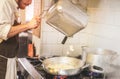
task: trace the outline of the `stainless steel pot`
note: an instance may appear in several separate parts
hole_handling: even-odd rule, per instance
[[[79,59],[71,57],[61,56],[63,57],[56,57],[48,58],[43,61],[43,66],[45,71],[53,75],[74,75],[80,73],[81,69],[85,68],[85,67],[89,65],[84,66],[84,63]]]
[[[64,34],[64,35],[70,37],[68,36],[73,36],[73,35],[87,26],[88,20],[88,16],[86,12],[84,11],[79,7],[75,4],[73,4],[71,0],[58,0],[58,2],[51,7],[50,8],[46,15],[47,15],[46,18],[47,22],[46,20],[47,24],[48,24],[53,27],[57,30]]]
[[[112,60],[117,54],[117,52],[111,50],[99,48],[95,48],[83,47],[83,52],[85,56],[82,56],[85,58],[83,58],[86,62],[88,64],[92,66],[90,67],[97,66],[101,68],[103,68],[104,72],[109,72],[107,71],[112,72],[112,70],[110,68],[110,64]]]

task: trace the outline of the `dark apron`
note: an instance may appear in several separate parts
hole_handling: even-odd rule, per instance
[[[17,40],[18,36],[17,34],[16,36],[12,37],[5,41],[2,41],[2,43],[0,43],[0,55],[4,56],[8,58],[12,58],[15,57],[18,51],[18,38]],[[5,79],[6,70],[7,66],[7,59],[3,58],[4,57],[0,57],[0,79]],[[18,25],[16,23],[16,20],[14,25]]]

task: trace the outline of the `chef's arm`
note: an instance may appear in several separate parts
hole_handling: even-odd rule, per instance
[[[40,17],[34,17],[31,21],[25,24],[22,24],[11,27],[11,28],[7,36],[9,38],[14,36],[20,33],[21,32],[31,29],[33,29],[37,28],[40,24]]]
[[[21,32],[25,31],[29,29],[27,25],[28,24],[20,24],[22,25],[12,26],[7,36],[7,38],[13,37],[14,36]]]

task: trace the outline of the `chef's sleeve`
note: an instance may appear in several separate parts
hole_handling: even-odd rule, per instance
[[[1,5],[0,10],[0,42],[3,40],[7,40],[8,39],[7,36],[10,30],[11,26],[11,16],[12,18],[11,14],[12,15],[8,7],[9,6],[3,5]]]

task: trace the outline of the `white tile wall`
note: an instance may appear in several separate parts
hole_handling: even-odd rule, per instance
[[[77,33],[72,37],[68,38],[68,39],[65,44],[66,45],[62,45],[61,42],[64,36],[64,35],[57,31],[53,28],[52,27],[47,25],[48,24],[43,23],[42,30],[42,42],[41,46],[42,48],[41,52],[44,56],[43,52],[44,53],[51,55],[61,55],[61,51],[62,53],[62,55],[66,55],[66,52],[69,51],[69,46],[72,45],[73,45],[74,49],[76,50],[69,55],[79,55],[81,52],[81,46],[86,45],[92,47],[105,48],[113,50],[118,52],[119,54],[120,52],[120,18],[120,0],[88,0],[88,8],[87,12],[89,16],[89,22],[86,28],[81,31]]]
[[[120,5],[120,1],[116,0],[98,0],[100,1],[94,0],[89,0],[88,12],[90,19],[89,17],[89,22],[93,27],[93,31],[91,35],[92,36],[90,41],[89,39],[89,45],[93,46],[94,47],[99,47],[111,49],[117,51],[118,53],[120,52],[119,47],[120,47],[119,45],[120,35],[119,37],[120,29],[120,8],[119,10]],[[104,6],[105,7],[96,6],[92,4],[95,3],[95,4],[98,3]],[[93,41],[95,42],[90,42]]]

